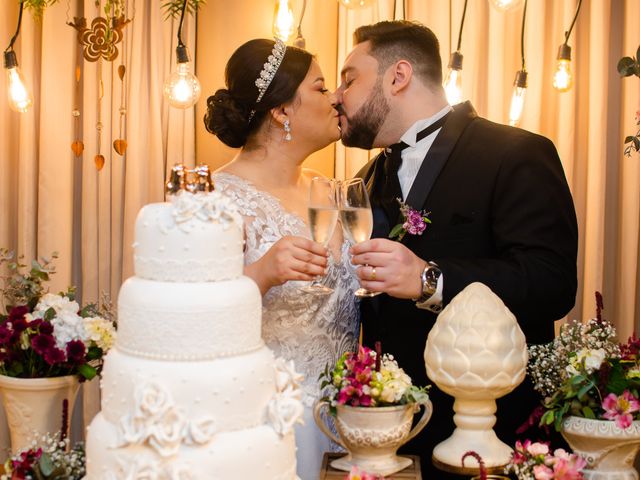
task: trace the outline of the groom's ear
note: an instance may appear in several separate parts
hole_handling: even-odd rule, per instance
[[[405,60],[400,60],[391,67],[392,81],[390,92],[393,95],[397,94],[408,87],[413,75],[413,69],[411,63]]]

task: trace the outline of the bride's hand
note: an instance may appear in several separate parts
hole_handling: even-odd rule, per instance
[[[291,280],[311,281],[317,276],[324,275],[327,264],[328,250],[320,244],[306,238],[293,236],[288,236],[280,239],[267,251],[263,257],[254,263],[245,267],[245,274],[253,279],[258,285],[263,296],[271,287],[279,285]]]

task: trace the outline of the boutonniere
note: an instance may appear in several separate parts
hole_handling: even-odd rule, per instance
[[[432,223],[428,217],[429,213],[422,211],[415,210],[398,198],[397,200],[400,206],[400,212],[402,216],[402,222],[393,227],[387,238],[401,240],[408,233],[412,235],[422,235],[426,228],[426,225]]]

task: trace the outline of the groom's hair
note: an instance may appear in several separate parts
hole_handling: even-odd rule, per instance
[[[400,60],[409,61],[419,78],[431,86],[442,86],[442,64],[439,49],[439,42],[434,33],[427,27],[417,22],[401,20],[395,21],[384,21],[360,27],[354,31],[354,45],[368,41],[371,45],[369,54],[378,60],[380,74],[386,71],[390,65]]]

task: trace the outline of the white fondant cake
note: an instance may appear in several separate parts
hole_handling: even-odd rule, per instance
[[[135,275],[122,285],[118,299],[118,335],[115,347],[107,355],[102,376],[102,408],[87,430],[87,476],[89,480],[137,479],[180,480],[219,479],[292,480],[296,478],[293,424],[299,420],[303,410],[299,385],[301,379],[291,364],[276,358],[261,340],[261,298],[257,285],[242,275],[242,220],[226,197],[214,191],[210,193],[180,193],[169,203],[147,205],[141,210],[136,222]]]

